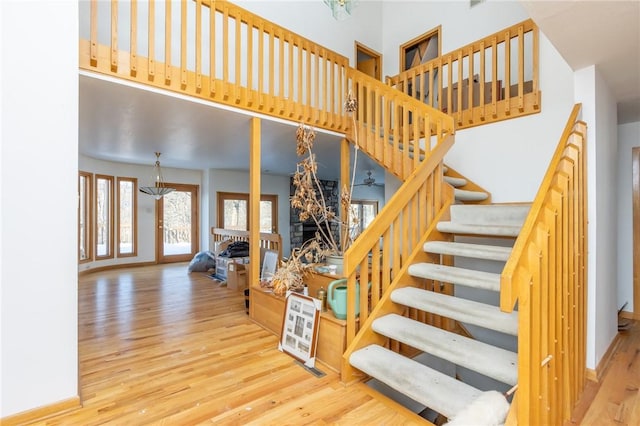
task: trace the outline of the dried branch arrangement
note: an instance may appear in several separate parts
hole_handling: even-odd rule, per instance
[[[342,256],[357,235],[354,234],[352,225],[354,221],[350,213],[350,208],[359,147],[354,113],[357,109],[357,100],[349,94],[345,103],[345,109],[352,119],[355,138],[354,143],[354,153],[353,176],[349,185],[343,184],[340,194],[339,203],[343,212],[347,212],[346,217],[342,218],[326,202],[326,198],[317,174],[317,164],[313,146],[316,134],[313,128],[300,124],[296,132],[296,153],[303,158],[297,165],[293,178],[294,193],[291,199],[291,206],[299,211],[299,221],[305,222],[311,219],[316,224],[318,231],[317,238],[327,253]],[[336,237],[332,231],[336,224],[339,231],[339,238]]]

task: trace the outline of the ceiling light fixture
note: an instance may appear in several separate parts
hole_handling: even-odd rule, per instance
[[[333,17],[337,20],[343,20],[350,16],[353,8],[354,8],[358,0],[324,0],[324,3],[329,6],[332,12]]]
[[[153,178],[155,181],[155,186],[140,187],[139,190],[143,193],[154,196],[158,200],[163,196],[171,192],[175,191],[175,189],[166,186],[164,180],[161,169],[160,164],[159,158],[161,154],[160,152],[155,152],[156,157],[156,161],[153,170]]]

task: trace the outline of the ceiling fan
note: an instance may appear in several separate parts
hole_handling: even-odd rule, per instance
[[[370,187],[375,186],[384,186],[384,184],[376,183],[375,182],[375,178],[371,177],[372,173],[370,170],[365,173],[367,173],[367,177],[363,179],[363,182],[359,184],[355,184],[354,186],[366,186]]]

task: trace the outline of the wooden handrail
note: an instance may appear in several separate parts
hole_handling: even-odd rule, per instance
[[[517,424],[562,424],[570,419],[573,408],[584,388],[586,364],[586,293],[587,277],[586,258],[587,254],[586,125],[578,120],[580,109],[579,103],[573,109],[545,176],[508,261],[501,275],[501,308],[505,311],[513,311],[516,301],[518,305],[518,404],[516,410]]]
[[[347,77],[350,89],[358,101],[355,124],[348,129],[347,137],[363,151],[383,167],[402,180],[406,179],[421,162],[429,155],[429,151],[447,136],[455,133],[455,126],[451,117],[397,91],[383,84],[379,81],[355,69],[348,69]]]
[[[453,144],[454,140],[451,134],[440,141],[408,178],[371,223],[346,251],[344,257],[343,276],[347,278],[347,319],[346,332],[347,346],[352,342],[358,330],[358,324],[363,324],[371,311],[385,294],[394,279],[410,259],[410,255],[445,203],[442,176],[443,158]],[[363,283],[370,283],[370,292],[368,285],[360,284],[359,322],[356,322],[356,281]]]
[[[539,112],[540,106],[538,46],[539,42],[538,28],[533,21],[529,19],[409,69],[386,79],[389,85],[431,106],[454,116],[457,128],[460,129]]]
[[[527,244],[527,238],[531,236],[536,225],[536,221],[545,203],[547,195],[551,188],[557,168],[563,157],[567,142],[574,131],[575,127],[581,107],[580,104],[574,106],[560,139],[537,194],[533,202],[529,213],[520,233],[520,237],[516,240],[509,259],[506,263],[501,276],[501,291],[500,306],[503,311],[508,312],[512,311],[519,296],[519,288],[513,280],[520,261],[525,255]]]
[[[343,274],[347,279],[347,318],[346,331],[347,349],[344,354],[341,372],[343,382],[353,381],[355,372],[348,362],[351,353],[371,343],[385,344],[382,337],[371,331],[371,321],[394,310],[401,314],[404,309],[392,303],[389,296],[391,291],[400,286],[414,284],[419,285],[408,273],[408,268],[418,257],[426,255],[422,248],[427,237],[431,235],[437,222],[444,219],[453,200],[453,188],[442,181],[443,158],[453,144],[453,136],[449,135],[437,145],[407,179],[372,222],[363,232],[345,254],[343,269]],[[355,320],[357,280],[359,284],[359,321]],[[426,323],[432,319],[425,316],[421,318],[411,317]],[[445,291],[450,291],[450,284]]]

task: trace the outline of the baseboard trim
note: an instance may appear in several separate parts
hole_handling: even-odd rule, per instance
[[[611,359],[620,343],[622,337],[620,333],[617,333],[615,337],[604,355],[598,364],[595,370],[591,369],[587,369],[586,374],[587,379],[600,384],[602,377],[609,366]]]
[[[640,321],[640,312],[634,312],[622,311],[620,314],[620,316],[626,319],[630,319],[638,321]]]
[[[149,262],[128,263],[124,264],[116,264],[87,269],[78,272],[78,276],[82,276],[93,273],[119,269],[130,268],[134,267],[151,266],[159,264],[154,261]]]
[[[80,397],[77,396],[72,398],[67,399],[54,403],[8,416],[0,419],[0,424],[6,426],[23,425],[30,422],[39,421],[52,416],[62,414],[76,410],[82,407]]]

